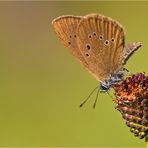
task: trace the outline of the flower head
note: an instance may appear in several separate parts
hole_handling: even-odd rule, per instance
[[[129,128],[130,126],[130,131],[134,133],[134,135],[140,138],[141,139],[145,137],[147,135],[148,131],[148,76],[144,76],[146,75],[143,73],[140,73],[133,75],[126,78],[126,79],[119,83],[113,85],[115,92],[116,99],[114,101],[116,104],[116,109],[119,110],[122,115],[122,117],[126,120],[126,124]]]

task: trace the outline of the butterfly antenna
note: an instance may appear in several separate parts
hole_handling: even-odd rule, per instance
[[[110,98],[114,99],[113,96],[112,97],[108,91],[107,90],[107,94],[111,97]]]
[[[90,97],[98,87],[98,86],[95,88],[94,88],[87,98],[80,104],[80,108],[81,107],[87,102]]]
[[[98,99],[99,89],[98,89],[95,101],[93,105],[94,110],[96,106],[96,104]]]

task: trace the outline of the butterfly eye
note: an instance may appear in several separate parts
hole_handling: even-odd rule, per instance
[[[71,34],[69,37],[72,38]]]
[[[90,50],[90,45],[87,45],[87,49]]]
[[[73,36],[76,38],[76,35]]]
[[[102,34],[101,36],[100,34],[99,39],[102,40],[103,38]]]
[[[68,42],[69,45],[71,45],[71,42]]]

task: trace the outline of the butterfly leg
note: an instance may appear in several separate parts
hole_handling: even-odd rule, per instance
[[[123,70],[125,73],[126,71],[125,76],[129,76],[133,74],[128,70],[129,69],[123,68]]]
[[[125,68],[123,68],[123,71],[129,72],[129,70]]]

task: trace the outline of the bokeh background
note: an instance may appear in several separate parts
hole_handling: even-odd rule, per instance
[[[90,92],[98,83],[89,73],[82,68],[79,64],[67,51],[59,41],[54,33],[51,25],[51,21],[58,16],[67,14],[78,15],[83,15],[94,12],[100,13],[118,20],[126,28],[126,43],[134,41],[142,41],[143,47],[134,54],[127,63],[126,68],[133,73],[138,72],[148,72],[148,6],[148,2],[107,2],[95,1],[55,2],[31,2],[0,2],[0,146],[31,146],[72,147],[127,147],[145,147],[144,140],[140,140],[134,137],[124,123],[119,112],[114,109],[114,104],[111,98],[106,94],[100,94],[96,109],[91,108],[95,98],[95,93],[90,101],[82,108],[79,108],[79,105]]]

